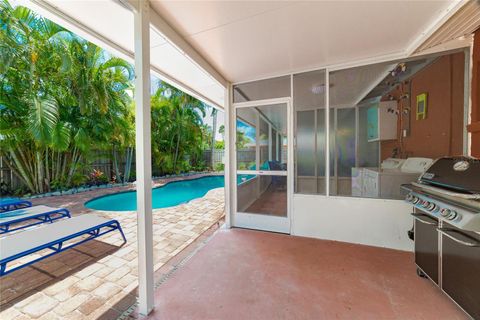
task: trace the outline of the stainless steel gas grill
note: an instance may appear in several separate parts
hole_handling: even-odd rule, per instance
[[[436,160],[417,182],[407,185],[403,185],[402,189],[407,192],[405,201],[413,205],[415,253],[415,260],[418,274],[427,277],[434,282],[469,315],[474,319],[480,319],[480,159],[464,157],[446,157]]]

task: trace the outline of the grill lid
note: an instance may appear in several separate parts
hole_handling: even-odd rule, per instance
[[[480,159],[469,157],[459,156],[461,157],[443,157],[436,160],[418,180],[422,183],[442,188],[468,194],[480,194]]]

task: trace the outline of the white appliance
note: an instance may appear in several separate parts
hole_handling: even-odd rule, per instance
[[[417,180],[420,175],[430,166],[433,160],[426,158],[414,158],[402,159],[388,158],[381,163],[380,168],[362,167],[364,168],[352,168],[352,196],[389,199],[404,199],[400,192],[400,186]]]
[[[367,138],[368,142],[376,141],[393,140],[397,140],[397,123],[398,119],[396,114],[397,108],[397,101],[393,100],[391,101],[381,101],[375,106],[370,107],[367,116]]]

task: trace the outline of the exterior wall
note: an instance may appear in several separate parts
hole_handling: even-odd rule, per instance
[[[407,231],[412,228],[411,206],[399,200],[391,200],[339,197],[328,197],[316,195],[308,195],[294,194],[293,199],[293,212],[291,233],[295,235],[375,246],[408,251],[413,251],[413,242],[407,237]]]
[[[413,220],[410,214],[412,207],[401,200],[392,200],[365,198],[343,197],[301,194],[294,194],[291,198],[291,235],[347,242],[413,252],[413,242],[408,237],[407,232],[412,228]],[[463,154],[464,106],[464,52],[440,58],[434,63],[415,75],[409,84],[411,112],[410,116],[410,135],[403,140],[402,146],[405,156],[422,156],[436,158],[447,154]],[[416,121],[416,96],[424,92],[428,92],[428,114],[425,120]],[[383,158],[390,157],[394,147],[401,147],[398,141],[382,142]],[[301,176],[300,183],[303,189],[314,188],[317,181]],[[396,136],[401,137],[400,125]],[[480,108],[476,115],[480,117]]]
[[[472,72],[471,95],[472,110],[471,117],[471,123],[468,127],[468,130],[471,134],[471,154],[472,156],[480,158],[480,29],[475,32],[474,41],[472,63]]]
[[[401,89],[405,92],[410,91],[410,134],[402,140],[401,133],[402,125],[399,118],[397,137],[396,141],[382,141],[381,146],[381,154],[382,160],[391,157],[394,148],[401,150],[401,156],[406,157],[417,156],[435,158],[447,155],[463,155],[464,107],[464,53],[461,52],[442,57],[413,76],[410,89],[403,83],[404,88],[398,88],[389,94],[396,98],[400,95]],[[427,93],[427,117],[423,120],[416,120],[416,96],[422,93]],[[405,107],[399,103],[400,112]]]

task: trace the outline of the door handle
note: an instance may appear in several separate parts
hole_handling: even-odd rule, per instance
[[[455,230],[446,228],[437,228],[437,231],[441,233],[441,234],[458,243],[466,246],[473,247],[480,247],[480,241],[477,241]],[[451,234],[453,232],[457,233],[462,236],[466,240],[460,239]]]
[[[421,223],[434,226],[438,226],[438,223],[434,221],[431,220],[434,220],[430,218],[424,214],[418,213],[411,213],[415,220]],[[424,219],[426,218],[430,219],[428,220]]]

